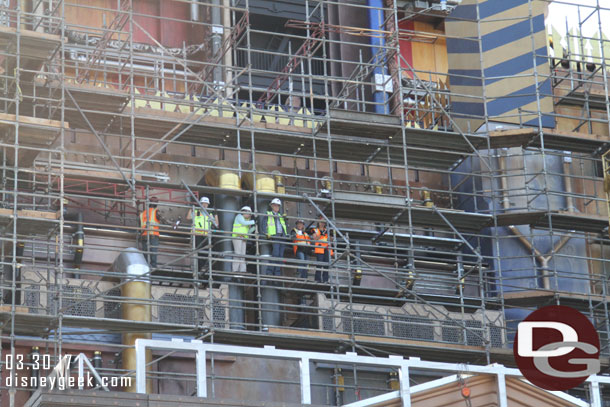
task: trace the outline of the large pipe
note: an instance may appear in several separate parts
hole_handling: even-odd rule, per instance
[[[145,278],[136,278],[148,274],[150,270],[147,262],[143,255],[135,248],[128,248],[121,252],[114,262],[112,268],[114,272],[125,274],[129,281],[121,286],[121,296],[125,298],[125,302],[122,305],[122,318],[125,320],[145,322],[151,322],[151,287],[150,280]],[[136,362],[135,341],[138,339],[151,339],[151,333],[130,332],[122,334],[122,342],[127,348],[123,351],[122,360],[122,369],[135,372],[128,375],[132,377],[131,385],[125,388],[126,392],[136,392],[136,382],[135,378]],[[147,367],[152,359],[151,351],[147,351],[146,357]],[[147,380],[147,393],[152,393],[152,384],[150,380]]]
[[[223,22],[224,26],[223,37],[223,42],[228,44],[232,26],[231,21],[231,17],[230,0],[223,0]],[[227,87],[226,92],[227,97],[230,97],[232,90],[228,87],[232,80],[232,72],[230,68],[233,66],[232,55],[232,50],[226,50],[223,56],[223,63],[225,71],[225,83]]]
[[[215,207],[219,220],[219,229],[222,233],[214,238],[214,250],[220,252],[223,258],[228,259],[232,257],[233,253],[233,248],[231,239],[234,219],[240,208],[241,200],[239,196],[224,194],[215,194]],[[229,190],[241,190],[241,181],[238,173],[233,163],[226,161],[218,161],[213,164],[213,168],[209,168],[204,174],[204,183],[208,186],[216,187]],[[244,288],[236,284],[229,284],[229,315],[230,327],[233,329],[244,329],[245,316],[243,300],[244,298]],[[232,262],[228,261],[221,261],[218,268],[225,273],[232,273]]]
[[[261,323],[266,326],[280,326],[280,297],[278,289],[266,286],[261,288],[261,299],[262,303],[261,310]],[[272,194],[276,193],[276,178],[274,174],[270,174],[266,168],[262,167],[257,167],[255,172],[252,166],[249,171],[244,177],[244,187],[251,190],[255,188],[258,193]],[[266,242],[259,244],[259,255],[262,261],[269,262],[271,255],[271,244]],[[270,197],[257,195],[257,212],[264,214],[268,209]],[[266,216],[258,216],[258,229],[262,231],[262,222],[266,221]],[[256,176],[256,182],[253,181]]]
[[[373,81],[375,85],[373,94],[375,105],[375,113],[384,114],[389,114],[387,97],[384,84],[387,76],[387,68],[385,64],[385,52],[383,49],[385,46],[385,39],[383,33],[379,32],[370,36],[371,52],[374,57],[373,62],[375,66],[373,73],[374,74]],[[382,0],[367,0],[368,10],[369,26],[371,30],[378,31],[384,30],[383,23],[385,19]],[[382,89],[377,88],[381,85]]]

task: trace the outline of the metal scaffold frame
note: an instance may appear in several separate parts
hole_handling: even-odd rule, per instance
[[[609,189],[607,155],[610,127],[607,39],[578,35],[579,51],[569,48],[574,41],[569,32],[566,55],[540,53],[533,21],[540,0],[528,0],[527,14],[510,18],[482,18],[479,3],[472,24],[477,34],[465,40],[475,44],[482,68],[489,65],[485,51],[485,24],[527,21],[534,69],[519,75],[531,79],[534,110],[495,116],[487,111],[489,103],[503,98],[486,89],[507,76],[472,76],[425,68],[400,53],[405,40],[434,45],[460,39],[439,30],[402,28],[403,21],[431,18],[444,22],[449,13],[434,8],[409,14],[393,0],[352,4],[331,0],[305,0],[302,20],[286,19],[282,27],[261,24],[250,1],[172,1],[191,10],[194,3],[199,16],[160,16],[135,6],[133,0],[117,0],[113,8],[64,0],[0,11],[0,79],[2,171],[0,222],[2,230],[0,336],[14,358],[24,337],[33,336],[58,358],[87,332],[121,355],[134,346],[107,339],[120,334],[185,336],[219,343],[282,345],[298,349],[347,350],[365,355],[412,354],[455,362],[512,363],[506,349],[511,347],[516,323],[528,311],[544,304],[566,304],[580,309],[594,321],[602,339],[603,364],[610,365],[610,319],[607,303]],[[201,248],[186,213],[200,209],[198,198],[215,196],[215,213],[227,219],[248,203],[259,220],[265,217],[270,199],[280,197],[291,226],[298,217],[312,228],[321,217],[329,225],[331,255],[328,263],[291,257],[281,260],[282,276],[266,273],[279,262],[270,253],[271,239],[261,233],[261,223],[247,235],[248,250],[244,256],[233,256],[230,229],[215,228]],[[162,228],[159,266],[137,277],[112,269],[110,260],[143,239],[138,213],[149,209],[153,196],[170,223]],[[191,29],[206,40],[183,39],[181,46],[171,47],[159,38],[152,22]],[[467,118],[481,123],[481,131],[464,125],[452,102],[465,96],[482,105],[483,114]],[[610,12],[599,4],[593,8],[573,5],[579,16],[579,32],[594,19],[602,32],[602,12]],[[378,28],[338,24],[337,12],[374,15]],[[151,320],[124,320],[120,312],[132,303],[150,308]],[[149,299],[123,295],[126,284],[144,281],[152,287]],[[450,80],[480,81],[481,95],[468,94],[462,85],[451,88]],[[329,270],[329,282],[322,283],[297,277],[303,268],[310,274]],[[75,19],[80,12],[100,16],[101,26]],[[599,56],[586,55],[583,42],[599,43]],[[232,266],[244,260],[248,272],[232,273]],[[550,129],[543,124],[547,115],[562,125]],[[130,369],[116,368],[112,375],[134,374]],[[566,270],[566,261],[588,269]],[[550,97],[554,111],[543,110]],[[14,406],[15,390],[7,392]]]

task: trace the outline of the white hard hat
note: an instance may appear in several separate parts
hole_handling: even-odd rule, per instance
[[[208,203],[209,205],[210,201],[209,198],[204,196],[200,198],[200,203]]]
[[[252,212],[252,211],[251,207],[247,206],[243,206],[241,209],[241,211]]]
[[[281,200],[278,198],[274,198],[271,202],[271,204],[274,204],[281,205]]]

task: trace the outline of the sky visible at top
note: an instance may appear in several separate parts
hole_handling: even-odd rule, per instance
[[[610,37],[610,0],[555,0],[549,6],[549,13],[547,21],[547,25],[550,29],[551,24],[564,37],[566,30],[566,19],[568,24],[569,29],[578,29],[579,25],[579,17],[578,12],[580,8],[580,20],[583,21],[593,12],[595,12],[582,24],[582,34],[587,37],[591,37],[599,31],[598,13],[594,10],[599,1],[601,22],[602,24],[602,30],[609,39]]]

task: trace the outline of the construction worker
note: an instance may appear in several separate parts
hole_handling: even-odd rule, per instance
[[[235,216],[232,232],[232,241],[235,255],[232,267],[232,272],[246,272],[247,270],[245,258],[248,235],[254,232],[255,220],[252,219],[252,209],[248,206],[243,206],[240,213]]]
[[[202,196],[199,201],[200,205],[208,212],[207,216],[199,207],[195,207],[187,214],[187,220],[193,220],[193,233],[195,237],[195,248],[198,252],[198,261],[197,268],[200,272],[205,264],[205,259],[204,250],[202,250],[208,240],[213,225],[218,225],[218,216],[213,213],[212,209],[208,209],[210,202],[208,197]]]
[[[158,197],[152,197],[147,211],[145,207],[144,209],[140,214],[140,227],[143,229],[140,240],[143,252],[148,261],[151,268],[157,268],[157,256],[159,244],[159,225],[166,222],[165,221],[158,212],[157,206],[158,202]]]
[[[310,240],[309,236],[304,229],[305,225],[304,220],[300,219],[296,223],[294,228],[291,233],[291,239],[294,244],[293,247],[293,252],[296,258],[301,261],[304,262],[309,255],[310,251]],[[299,278],[307,279],[308,275],[308,270],[306,265],[302,263],[297,269]]]
[[[333,253],[329,248],[329,234],[326,225],[326,221],[322,218],[319,219],[317,227],[312,230],[311,238],[314,242],[314,252],[316,256],[316,261],[319,263],[324,263],[324,265],[319,265],[316,267],[315,278],[315,282],[324,283],[328,282],[329,278],[328,270],[330,261],[330,257]]]
[[[279,212],[281,205],[280,199],[275,198],[270,202],[271,211],[267,211],[267,215],[265,221],[262,222],[262,232],[272,244],[272,257],[278,259],[283,258],[284,252],[284,246],[288,237],[285,219]],[[281,260],[272,260],[272,265],[268,266],[265,271],[265,274],[279,276],[281,275]]]

